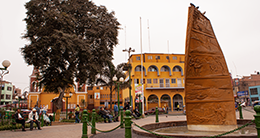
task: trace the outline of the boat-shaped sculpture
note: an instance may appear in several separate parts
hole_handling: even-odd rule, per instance
[[[236,120],[234,100],[230,74],[228,70],[224,56],[215,35],[209,19],[203,14],[198,10],[199,9],[192,4],[189,8],[187,30],[186,38],[185,61],[185,93],[187,124],[189,130],[208,131],[226,131],[231,130],[237,128],[237,124]]]

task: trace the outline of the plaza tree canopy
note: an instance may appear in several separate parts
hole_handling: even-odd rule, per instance
[[[33,65],[38,71],[39,86],[44,86],[44,90],[50,92],[60,93],[59,97],[55,105],[60,110],[62,106],[62,100],[65,90],[68,86],[73,85],[75,80],[81,84],[87,83],[88,84],[93,84],[96,80],[95,76],[101,73],[101,71],[113,58],[113,50],[119,41],[117,39],[119,26],[120,24],[114,16],[115,12],[108,12],[105,6],[98,6],[88,0],[31,0],[25,4],[27,17],[25,19],[27,26],[26,33],[22,36],[30,42],[30,43],[21,48],[21,51],[26,63],[29,65]]]

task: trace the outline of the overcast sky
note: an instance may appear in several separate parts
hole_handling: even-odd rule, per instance
[[[252,74],[256,71],[260,71],[259,57],[260,45],[260,13],[260,0],[220,0],[216,1],[202,0],[161,0],[159,1],[151,0],[93,0],[95,4],[106,6],[109,11],[115,11],[115,15],[121,24],[121,29],[118,36],[119,42],[114,51],[114,61],[115,65],[127,61],[127,54],[121,51],[130,46],[136,50],[136,54],[141,52],[140,47],[140,16],[142,19],[142,38],[143,52],[150,53],[175,53],[184,54],[186,34],[187,18],[188,8],[191,2],[198,6],[201,12],[206,11],[206,15],[210,20],[221,48],[222,48],[229,70],[233,76],[239,75],[244,76]],[[24,4],[30,0],[1,0],[0,9],[0,57],[0,62],[6,59],[11,62],[10,73],[4,76],[4,79],[13,82],[14,85],[24,90],[28,90],[29,82],[29,76],[32,72],[32,68],[25,63],[20,51],[20,48],[24,47],[26,41],[20,38],[25,33],[26,25],[23,19],[26,17]],[[148,43],[148,21],[149,19],[150,37],[150,49]],[[166,42],[169,41],[169,50]]]

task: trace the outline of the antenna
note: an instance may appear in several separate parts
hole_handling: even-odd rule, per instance
[[[126,25],[125,27],[125,50],[127,45],[126,36]],[[127,60],[127,54],[125,54],[125,60]]]
[[[169,40],[167,40],[168,53],[169,55]]]
[[[148,30],[148,40],[149,52],[151,52],[150,41],[150,36],[149,23],[149,19],[147,20],[148,28],[147,26]]]

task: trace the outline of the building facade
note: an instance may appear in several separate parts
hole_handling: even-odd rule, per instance
[[[185,54],[173,54],[151,53],[146,53],[144,54],[137,54],[131,55],[130,60],[129,60],[132,68],[131,73],[131,86],[132,90],[131,91],[132,99],[133,106],[138,106],[139,99],[137,94],[142,88],[144,93],[144,109],[147,110],[157,106],[158,107],[163,107],[167,106],[170,111],[176,111],[178,106],[182,111],[185,105],[185,100],[184,81],[184,68]],[[129,102],[129,89],[125,89],[123,92],[123,97],[124,103]],[[128,71],[127,74],[128,79],[129,79]],[[143,86],[141,85],[143,81]],[[143,62],[140,61],[143,60]]]
[[[253,104],[255,101],[259,101],[260,97],[260,85],[256,86],[253,86],[249,87],[249,88],[250,102],[251,100]]]
[[[241,102],[245,102],[248,104],[246,105],[251,105],[252,103],[251,99],[250,101],[249,87],[256,86],[260,85],[260,74],[258,71],[256,74],[252,74],[249,76],[243,76],[243,77],[239,79],[240,78],[234,78],[233,81],[233,90],[236,91],[237,99],[237,101]]]
[[[62,111],[65,111],[67,107],[66,107],[68,102],[68,111],[74,111],[76,105],[79,105],[82,111],[85,108],[89,109],[98,108],[101,106],[105,107],[105,103],[107,103],[109,109],[110,99],[110,91],[108,87],[94,86],[92,87],[84,85],[80,86],[79,84],[74,84],[76,85],[72,86],[66,90],[65,91],[65,97],[70,97],[68,98],[63,98],[63,102]],[[29,109],[34,108],[36,104],[39,107],[45,107],[47,106],[48,111],[46,112],[55,112],[56,108],[53,103],[59,96],[59,94],[57,94],[50,92],[44,92],[44,89],[41,89],[38,85],[37,79],[36,78],[37,70],[33,70],[32,74],[30,76],[30,87],[29,89],[30,91],[28,95],[28,101],[27,101]],[[112,101],[114,104],[116,100],[117,102],[117,93],[113,92],[112,93]],[[120,90],[120,100],[122,106],[122,93]]]
[[[2,86],[1,93],[1,105],[12,104],[13,97],[13,93],[14,87],[12,84],[12,83],[5,81],[1,81],[1,86],[2,84],[1,88]]]

